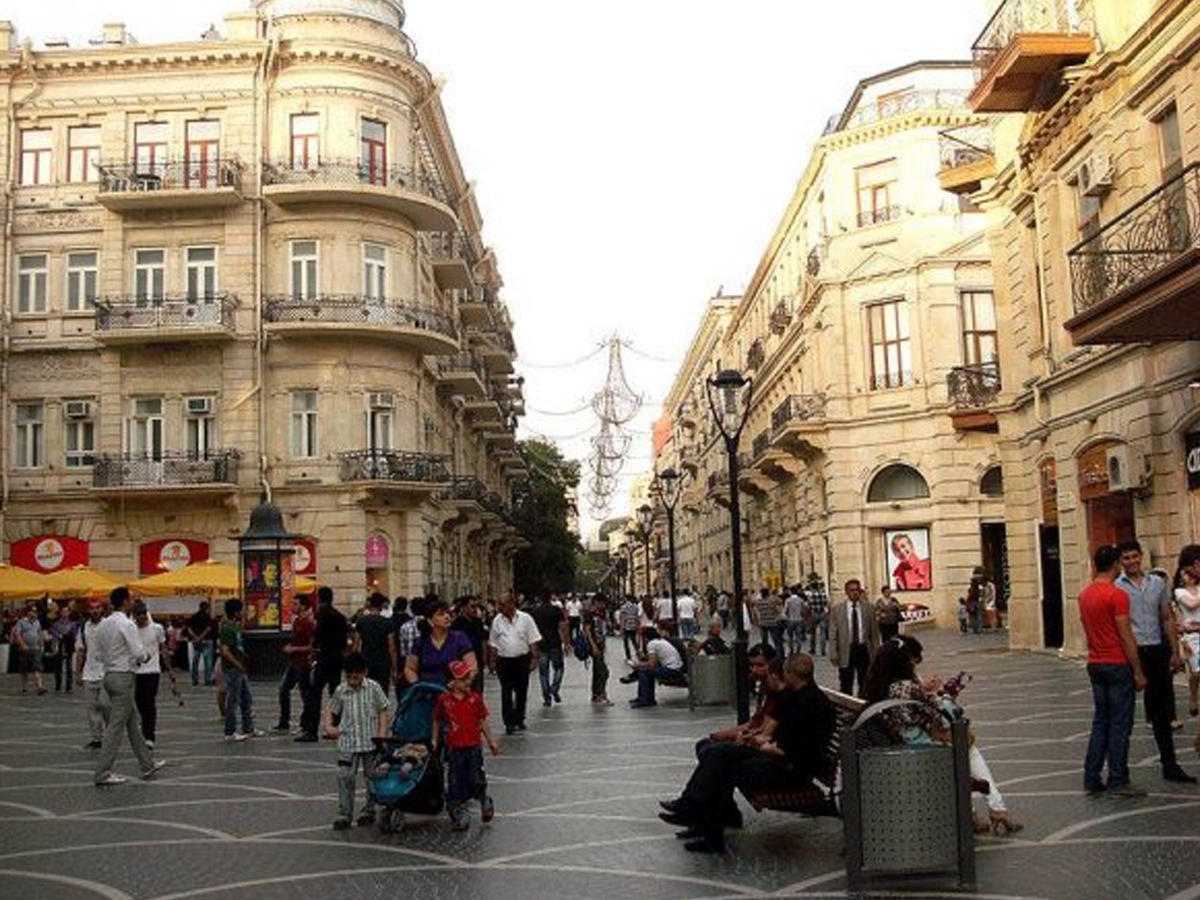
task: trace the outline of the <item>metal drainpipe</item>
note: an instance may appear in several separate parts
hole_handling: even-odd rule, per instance
[[[267,80],[270,63],[278,47],[278,35],[273,32],[273,19],[268,19],[265,34],[267,41],[255,80],[255,170],[257,177],[258,189],[255,206],[255,277],[254,294],[256,374],[258,399],[259,478],[262,493],[268,503],[272,498],[271,486],[267,475],[269,464],[266,446],[267,436],[267,392],[265,388],[265,363],[266,337],[263,304],[263,289],[265,277],[265,201],[262,191],[268,97]]]

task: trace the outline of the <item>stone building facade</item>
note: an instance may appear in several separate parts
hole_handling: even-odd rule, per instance
[[[1154,564],[1173,574],[1177,550],[1200,535],[1200,249],[1200,6],[1186,0],[1007,0],[996,3],[973,48],[978,76],[970,103],[995,121],[995,148],[982,162],[988,170],[974,197],[989,213],[988,235],[1001,321],[1000,359],[1005,375],[998,410],[1014,602],[1011,611],[1013,645],[1081,651],[1084,640],[1074,600],[1091,575],[1090,555],[1099,544],[1136,536]]]
[[[499,592],[511,583],[511,557],[521,541],[508,521],[512,481],[523,473],[513,434],[523,408],[509,314],[498,295],[502,282],[434,82],[405,33],[401,0],[261,0],[197,42],[139,46],[116,24],[93,47],[18,48],[14,25],[0,22],[0,101],[10,126],[0,135],[0,181],[5,185],[0,281],[4,309],[0,381],[3,538],[10,560],[43,569],[82,559],[120,573],[147,573],[208,557],[232,559],[250,510],[265,493],[284,510],[286,527],[302,537],[297,564],[350,604],[374,588],[389,594]]]

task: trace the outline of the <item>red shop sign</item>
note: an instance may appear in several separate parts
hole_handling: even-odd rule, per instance
[[[294,574],[313,576],[317,571],[317,540],[307,537],[300,537],[295,539],[294,550],[295,550],[292,562]]]
[[[89,542],[75,538],[57,535],[40,535],[13,542],[11,546],[11,561],[13,565],[37,572],[46,573],[89,563]]]
[[[188,565],[209,559],[209,544],[205,542],[181,538],[169,538],[147,542],[141,545],[139,552],[139,571],[141,575],[151,575],[180,569]]]

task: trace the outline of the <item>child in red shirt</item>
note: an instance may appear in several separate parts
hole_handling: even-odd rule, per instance
[[[433,714],[433,748],[436,753],[444,733],[447,755],[448,782],[447,805],[454,830],[463,832],[469,828],[468,800],[478,799],[481,806],[481,820],[486,823],[494,817],[494,803],[488,795],[480,737],[485,738],[492,756],[499,754],[488,724],[489,711],[481,694],[470,690],[474,673],[470,664],[460,659],[449,664],[451,678],[447,691],[439,696]]]

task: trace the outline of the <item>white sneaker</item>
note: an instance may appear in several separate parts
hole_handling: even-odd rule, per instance
[[[96,786],[104,786],[117,785],[126,783],[128,779],[122,776],[110,772],[101,779],[95,782]]]
[[[254,729],[244,737],[252,737],[257,738],[266,736],[266,732],[262,730]]]
[[[160,760],[155,760],[149,769],[143,771],[141,774],[142,780],[147,780],[151,778],[159,771],[167,765],[166,761]]]
[[[241,742],[246,740],[250,736],[241,732],[236,732],[231,735],[226,734],[224,738],[225,742]]]
[[[153,750],[155,747],[155,742],[152,740],[145,740],[144,742],[147,748]]]

